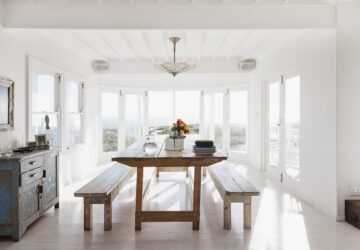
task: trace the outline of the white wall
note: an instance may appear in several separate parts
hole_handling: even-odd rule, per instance
[[[349,197],[350,191],[350,185],[360,185],[360,91],[360,2],[355,3],[349,3],[339,4],[337,8],[337,163],[338,207],[338,220],[344,220],[344,200]]]
[[[56,43],[56,41],[49,38],[40,31],[26,30],[14,30],[4,29],[0,27],[0,75],[7,77],[15,81],[15,129],[9,133],[5,132],[0,132],[0,144],[6,144],[11,143],[14,148],[17,140],[21,143],[25,138],[25,132],[27,128],[27,112],[28,108],[27,99],[27,55],[53,66],[76,75],[84,77],[87,83],[86,88],[87,93],[85,101],[86,117],[86,140],[87,146],[81,150],[74,152],[61,154],[60,163],[61,179],[64,184],[68,183],[79,178],[89,171],[94,166],[96,154],[92,148],[95,142],[95,125],[93,121],[96,114],[94,106],[95,86],[92,79],[89,65],[86,61]]]
[[[300,176],[298,191],[300,197],[309,202],[322,211],[335,219],[336,215],[336,31],[328,30],[296,31],[276,48],[267,53],[264,57],[259,59],[256,73],[257,81],[254,87],[261,93],[261,81],[285,74],[299,74],[301,78],[301,105]],[[252,147],[258,149],[257,153],[251,155],[250,162],[260,169],[259,161],[261,154],[261,137],[257,136],[253,142]],[[258,103],[261,103],[261,94],[257,94]],[[261,134],[261,127],[257,127],[256,133]],[[255,118],[261,125],[260,115]]]

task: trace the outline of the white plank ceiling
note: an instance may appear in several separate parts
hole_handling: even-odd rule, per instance
[[[64,46],[70,49],[89,61],[99,59],[111,62],[139,63],[150,62],[162,62],[172,60],[173,56],[172,51],[172,45],[168,39],[170,36],[179,36],[181,39],[177,46],[177,61],[198,62],[228,62],[237,61],[247,58],[258,58],[271,47],[275,45],[292,32],[284,30],[185,30],[181,31],[165,30],[46,30],[45,33]]]

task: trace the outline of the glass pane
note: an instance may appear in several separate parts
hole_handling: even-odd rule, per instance
[[[135,142],[141,137],[142,137],[143,125],[143,95],[130,94],[126,95],[125,102],[126,100],[125,107],[125,146],[127,147],[134,143]]]
[[[179,119],[183,120],[188,126],[190,130],[189,138],[195,138],[199,133],[199,129],[200,111],[199,113],[200,105],[200,91],[176,91],[175,94],[175,116],[176,120]]]
[[[248,113],[247,111],[248,107],[247,102],[247,91],[240,91],[236,92],[231,92],[230,95],[230,151],[247,152],[247,140],[246,142],[247,134],[246,136],[247,130],[247,117]]]
[[[149,94],[149,132],[156,134],[168,134],[172,125],[174,121],[173,112],[173,92],[165,91],[150,91]]]
[[[214,94],[214,105],[213,109],[214,115],[214,142],[218,149],[221,149],[222,147],[223,133],[223,94],[221,93],[218,93]]]
[[[46,115],[42,114],[33,114],[32,117],[32,131],[30,140],[35,141],[35,135],[38,134],[46,134],[50,145],[53,146],[59,146],[59,122],[58,115],[54,114],[49,114],[49,129],[46,129],[46,124],[45,119]]]
[[[285,165],[287,174],[293,177],[297,177],[299,173],[299,162],[300,144],[299,146],[300,138],[300,77],[296,76],[285,81],[285,151],[286,149],[285,158]]]
[[[51,112],[57,112],[57,98],[56,100],[57,93],[57,89],[55,80],[55,76],[48,74],[39,72],[34,70],[32,73],[32,108],[33,112],[44,112],[42,111]]]
[[[112,152],[118,150],[118,126],[119,122],[118,113],[118,93],[102,93],[101,104],[102,123],[103,131],[103,152]]]
[[[80,88],[81,90],[81,84],[76,82],[68,81],[66,83],[66,92],[65,96],[66,102],[66,112],[74,112],[79,113],[81,108],[80,103],[81,103],[80,92],[81,94]]]
[[[69,147],[69,146],[78,144],[82,143],[82,132],[81,127],[82,115],[80,114],[69,114],[67,115],[66,116],[66,146]]]
[[[211,94],[208,94],[204,95],[204,121],[205,135],[206,139],[210,139],[212,140],[214,139],[213,126],[213,111],[212,113],[213,107],[213,95]]]
[[[218,149],[222,148],[223,121],[223,93],[215,93],[213,94],[208,94],[204,96],[204,114],[205,130],[205,134],[206,138],[213,140]]]
[[[269,123],[268,130],[269,141],[268,143],[269,147],[268,154],[268,163],[271,165],[279,166],[279,162],[280,140],[280,129],[279,125],[280,119],[280,82],[276,82],[269,85],[269,108],[268,125]]]

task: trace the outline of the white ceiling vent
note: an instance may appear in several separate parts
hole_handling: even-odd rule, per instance
[[[242,72],[251,72],[256,69],[256,60],[254,59],[246,59],[241,61],[240,60],[239,66],[239,70]]]
[[[92,67],[95,73],[106,73],[108,72],[110,68],[110,64],[106,61],[102,60],[96,60],[92,61]]]

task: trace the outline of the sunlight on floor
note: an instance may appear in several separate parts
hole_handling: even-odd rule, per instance
[[[252,169],[241,166],[236,166],[237,170],[249,179],[261,192],[261,197],[253,197],[252,218],[252,230],[243,230],[243,205],[239,203],[232,204],[232,230],[223,230],[223,202],[210,177],[203,177],[202,184],[200,231],[193,231],[190,223],[154,223],[150,222],[144,223],[141,232],[134,232],[135,190],[136,177],[134,176],[119,194],[113,203],[113,227],[111,231],[103,231],[104,214],[103,205],[95,205],[93,212],[94,228],[89,232],[83,231],[83,199],[73,197],[73,193],[88,181],[81,182],[61,189],[60,210],[51,209],[38,221],[29,228],[20,242],[15,244],[6,239],[0,239],[0,249],[95,249],[182,249],[205,249],[209,250],[228,249],[275,250],[307,250],[311,249],[330,250],[360,249],[360,239],[358,230],[344,223],[336,223],[284,188],[280,184],[266,179],[264,175]],[[161,173],[159,178],[154,179],[149,192],[143,203],[144,210],[190,210],[192,206],[192,197],[190,193],[189,182],[184,173]]]

